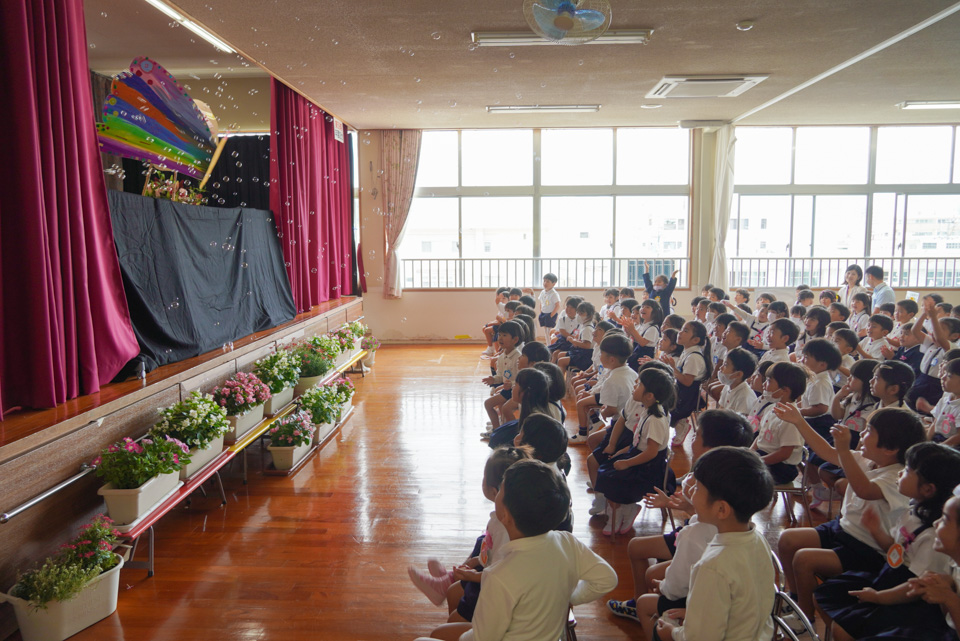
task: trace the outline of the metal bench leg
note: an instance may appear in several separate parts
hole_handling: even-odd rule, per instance
[[[148,531],[148,578],[152,577],[154,574],[155,535],[153,526],[151,526]]]
[[[222,501],[221,505],[226,505],[227,501],[224,490],[221,477],[218,470],[214,475],[215,476],[218,487]]]

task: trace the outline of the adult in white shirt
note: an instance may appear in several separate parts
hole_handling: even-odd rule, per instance
[[[844,276],[845,284],[838,290],[839,301],[849,309],[851,307],[853,296],[858,293],[866,293],[868,289],[861,284],[863,277],[863,271],[859,265],[853,264],[848,266]]]

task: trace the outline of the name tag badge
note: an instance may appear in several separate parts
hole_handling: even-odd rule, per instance
[[[900,543],[894,543],[888,550],[886,558],[888,565],[893,568],[897,568],[903,564],[905,551],[903,547]]]

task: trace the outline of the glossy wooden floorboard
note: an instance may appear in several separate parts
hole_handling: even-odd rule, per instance
[[[411,585],[406,572],[408,563],[423,567],[432,556],[451,564],[464,560],[493,508],[480,491],[482,468],[490,449],[477,438],[485,421],[480,406],[488,391],[478,382],[487,363],[479,361],[477,346],[388,346],[378,351],[375,369],[363,379],[355,374],[357,411],[344,429],[293,478],[265,477],[256,472],[259,447],[250,447],[251,479],[244,486],[235,467],[225,480],[229,505],[221,509],[213,492],[166,516],[157,526],[156,576],[147,579],[143,570],[122,570],[118,613],[73,638],[79,641],[220,639],[266,641],[384,639],[413,639],[445,621],[446,611],[435,607]],[[592,495],[585,493],[585,448],[570,448],[574,468],[569,480],[574,500],[576,534],[614,566],[621,582],[610,598],[629,598],[632,589],[626,554],[627,537],[603,537],[600,520],[586,518]],[[602,602],[576,607],[580,639],[641,639],[640,625],[610,616]],[[774,541],[786,518],[781,505],[760,516],[761,525]],[[661,532],[660,513],[642,513],[636,528],[640,534]],[[686,454],[674,459],[679,472],[690,466]]]

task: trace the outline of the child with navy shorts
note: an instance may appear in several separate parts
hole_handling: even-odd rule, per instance
[[[581,371],[589,369],[592,363],[594,330],[597,322],[597,315],[593,304],[584,300],[577,308],[578,328],[569,339],[570,349],[564,354],[559,354],[556,362],[562,371],[566,372],[569,366]]]
[[[547,332],[552,328],[556,326],[560,310],[561,302],[560,296],[555,287],[558,281],[557,276],[551,272],[544,275],[542,283],[543,287],[542,291],[538,294],[538,300],[540,308],[540,313],[538,318],[539,324],[545,331],[545,338]]]
[[[761,419],[757,438],[752,447],[767,466],[776,484],[784,484],[793,481],[798,475],[798,465],[801,461],[804,440],[795,426],[777,416],[774,411],[766,411]],[[807,375],[803,368],[792,363],[780,362],[774,364],[767,370],[764,383],[764,391],[768,393],[771,402],[781,403],[792,403],[802,396],[806,387]]]
[[[601,354],[600,345],[607,332],[612,331],[616,328],[610,321],[601,321],[596,324],[593,331],[590,364],[586,370],[582,370],[571,378],[571,384],[576,398],[580,397],[584,391],[588,390],[593,386],[604,371],[600,358]]]
[[[600,344],[601,362],[607,373],[604,379],[577,400],[578,422],[579,426],[578,433],[571,436],[571,442],[586,443],[590,433],[589,423],[591,411],[599,408],[600,424],[596,431],[602,431],[606,420],[617,415],[622,411],[630,397],[638,374],[625,364],[632,350],[631,342],[621,333],[609,332]]]
[[[581,297],[571,296],[566,299],[564,306],[564,313],[560,314],[555,328],[551,330],[550,334],[552,341],[548,346],[552,354],[552,362],[557,363],[558,354],[568,352],[571,346],[570,340],[575,333],[579,328],[580,324],[578,316],[578,307],[582,301]]]
[[[496,370],[494,374],[482,379],[483,383],[493,386],[500,386],[500,390],[484,402],[484,407],[490,419],[491,428],[495,429],[500,426],[501,420],[498,408],[510,400],[512,394],[513,380],[519,370],[519,363],[525,329],[516,321],[507,321],[500,328],[498,340],[502,350],[497,359]]]

